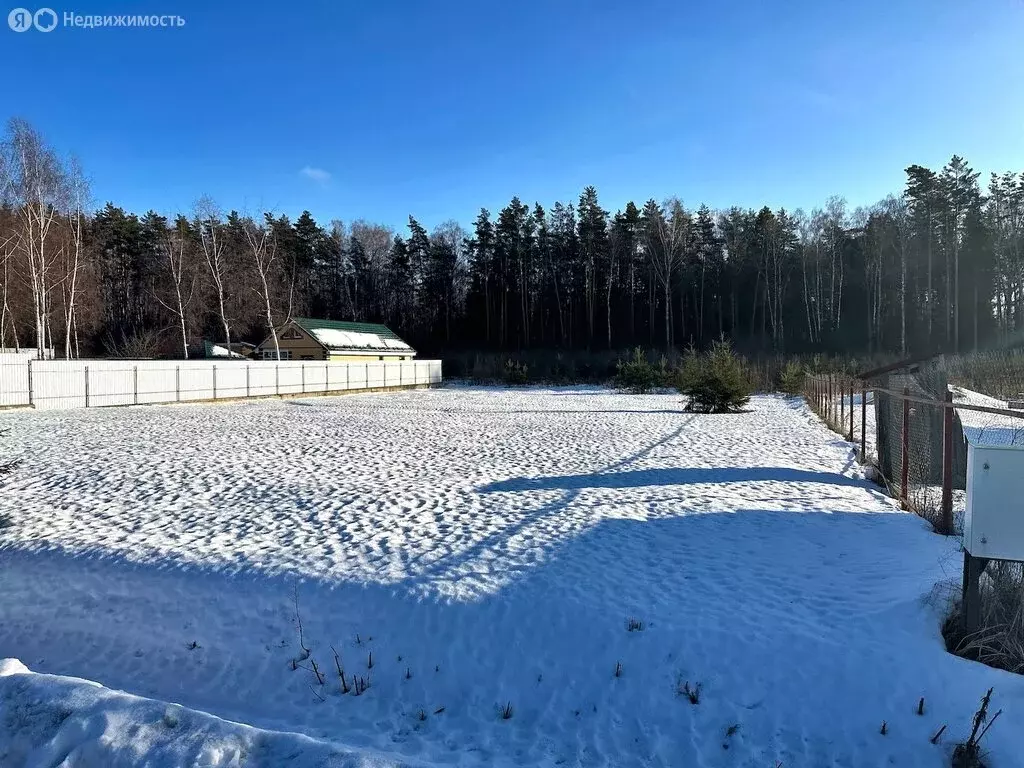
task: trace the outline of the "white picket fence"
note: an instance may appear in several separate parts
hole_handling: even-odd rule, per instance
[[[393,362],[254,361],[54,360],[11,359],[0,355],[0,406],[26,406],[48,409],[135,405],[300,394],[311,394],[420,385],[442,384],[442,368],[440,360],[420,360]]]

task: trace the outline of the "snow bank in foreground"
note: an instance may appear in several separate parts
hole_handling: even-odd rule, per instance
[[[153,768],[192,766],[199,768],[270,767],[286,765],[296,768],[335,768],[409,765],[385,758],[356,754],[298,734],[266,731],[226,721],[205,713],[104,688],[96,683],[69,677],[35,674],[16,659],[0,659],[0,766],[65,766],[69,768],[117,768],[143,765]]]

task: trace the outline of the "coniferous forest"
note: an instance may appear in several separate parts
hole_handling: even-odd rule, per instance
[[[272,327],[293,316],[385,322],[430,357],[463,350],[515,353],[539,349],[584,350],[701,347],[724,335],[745,352],[919,355],[1013,345],[1024,327],[1024,172],[1010,170],[984,178],[956,154],[940,169],[909,164],[904,188],[870,206],[853,208],[837,195],[811,211],[733,208],[713,210],[694,200],[637,198],[617,211],[606,210],[595,187],[586,187],[575,200],[534,202],[513,197],[501,211],[481,210],[473,222],[445,222],[429,233],[412,215],[401,225],[360,220],[357,211],[338,211],[338,219],[317,222],[311,215],[241,214],[204,197],[172,216],[124,210],[115,203],[94,204],[84,169],[21,119],[7,124],[0,155],[1,347],[53,347],[58,356],[112,355],[181,357],[196,349],[199,341],[261,341]]]

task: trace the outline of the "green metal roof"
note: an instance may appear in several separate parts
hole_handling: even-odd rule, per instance
[[[327,329],[350,332],[374,334],[384,338],[403,341],[400,337],[383,324],[353,322],[347,321],[326,320],[307,318],[293,318],[293,322],[308,332],[312,332],[313,329]]]

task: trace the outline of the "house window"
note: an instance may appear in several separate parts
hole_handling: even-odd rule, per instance
[[[278,359],[273,348],[262,350],[262,356],[264,360],[273,360]],[[292,350],[280,350],[280,360],[292,360]]]
[[[303,338],[302,334],[295,328],[288,328],[281,334],[279,338],[286,340],[297,340]]]

